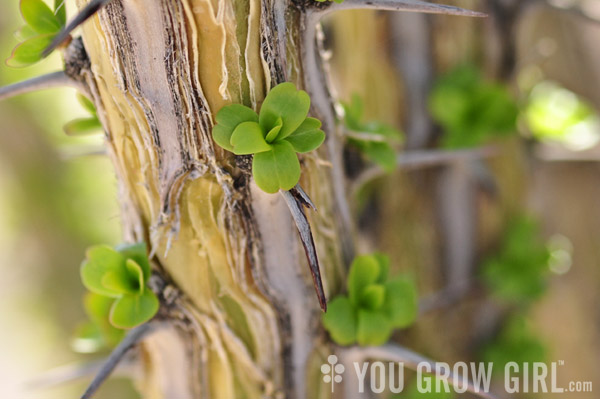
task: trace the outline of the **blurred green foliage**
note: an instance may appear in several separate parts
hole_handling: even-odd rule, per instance
[[[439,379],[434,376],[422,375],[423,383],[423,388],[431,387],[431,392],[420,392],[418,383],[416,379],[400,394],[393,396],[394,399],[454,399],[457,395],[452,391],[452,387],[447,393],[444,389],[444,385]],[[441,387],[440,391],[436,393],[438,384]]]
[[[377,164],[389,174],[395,169],[397,161],[397,154],[392,144],[401,140],[401,132],[392,127],[377,121],[363,121],[364,109],[364,105],[362,99],[355,93],[349,103],[342,103],[344,110],[344,121],[346,128],[352,131],[363,135],[364,139],[360,139],[356,136],[348,137],[348,143],[360,151],[369,160]],[[368,139],[370,134],[373,139]],[[377,142],[378,138],[384,139]]]
[[[506,364],[510,362],[516,362],[522,371],[525,363],[544,362],[547,356],[547,351],[545,346],[534,332],[525,316],[521,314],[516,314],[511,316],[504,322],[500,331],[493,341],[483,347],[481,356],[481,360],[485,362],[490,362],[494,364],[493,373],[500,376],[504,371]]]
[[[514,135],[517,131],[516,123],[519,109],[515,100],[506,87],[497,83],[485,81],[478,70],[472,66],[460,66],[443,75],[436,81],[430,95],[429,106],[431,114],[435,121],[443,127],[442,146],[446,148],[458,148],[479,146],[492,139]]]
[[[539,228],[536,222],[531,218],[521,216],[515,218],[509,223],[498,252],[483,262],[482,271],[482,277],[493,295],[505,302],[513,304],[526,304],[542,295],[546,287],[546,281],[550,270],[549,268],[550,252],[547,245],[541,240]]]

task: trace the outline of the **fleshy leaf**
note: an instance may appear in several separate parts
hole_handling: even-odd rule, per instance
[[[288,82],[277,85],[267,95],[261,107],[259,119],[259,123],[264,131],[268,132],[276,125],[279,118],[283,119],[283,126],[277,137],[280,140],[292,134],[301,124],[306,119],[310,106],[310,98],[306,92],[297,89],[293,83]]]
[[[135,282],[131,277],[125,267],[120,267],[119,269],[108,271],[102,278],[101,282],[103,286],[107,289],[120,294],[136,294],[138,291]]]
[[[33,37],[38,35],[39,34],[28,25],[24,25],[19,29],[15,32],[15,36],[19,42],[22,42]]]
[[[418,309],[416,288],[413,282],[407,279],[398,278],[385,283],[385,302],[382,309],[388,316],[393,327],[398,328],[407,327],[415,321]]]
[[[43,0],[21,0],[20,7],[22,15],[27,24],[37,32],[41,34],[55,34],[60,31],[62,26],[60,20]]]
[[[126,268],[129,275],[130,279],[134,281],[139,294],[143,293],[145,288],[144,275],[141,266],[136,262],[132,259],[127,259],[126,264]]]
[[[369,255],[357,256],[352,263],[348,277],[348,291],[351,302],[354,306],[358,306],[360,302],[360,299],[363,289],[368,286],[377,282],[380,274],[380,267],[375,257]]]
[[[66,24],[66,0],[54,0],[54,14],[56,17],[61,26],[67,25]]]
[[[334,341],[341,345],[350,345],[356,341],[357,319],[354,309],[348,298],[344,296],[340,296],[329,302],[327,312],[322,315],[322,319],[324,327],[329,333]]]
[[[131,244],[123,244],[116,247],[115,249],[120,253],[127,259],[133,259],[142,269],[144,278],[144,282],[147,282],[150,277],[151,272],[149,260],[148,258],[146,245],[143,241],[139,243]]]
[[[101,124],[97,118],[94,117],[90,118],[82,118],[73,120],[64,125],[63,129],[66,134],[70,136],[79,136],[101,132],[103,128]]]
[[[90,99],[80,93],[77,93],[76,97],[78,101],[82,106],[85,109],[91,114],[96,116],[97,112],[95,106]]]
[[[271,146],[266,142],[259,124],[255,122],[243,122],[236,127],[231,137],[230,141],[232,148],[232,152],[237,155],[247,155],[271,150]]]
[[[282,141],[272,144],[272,150],[259,153],[254,156],[252,167],[254,179],[257,185],[264,191],[268,193],[275,193],[280,189],[285,190],[289,190],[295,186],[299,180],[301,172],[300,165],[297,156],[290,143],[286,141]]]
[[[91,292],[88,292],[84,298],[84,308],[88,317],[91,321],[98,329],[101,334],[103,340],[107,346],[111,347],[116,345],[124,337],[124,331],[116,328],[110,324],[109,319],[110,310],[115,300],[116,299],[111,298]]]
[[[379,265],[380,269],[379,277],[377,281],[380,285],[381,284],[385,283],[388,277],[390,266],[390,260],[389,256],[379,252],[375,252],[377,253],[373,253],[373,255],[376,259]]]
[[[25,67],[40,61],[43,58],[42,53],[46,47],[50,44],[53,38],[53,34],[46,34],[42,35],[38,35],[26,40],[15,47],[10,58],[6,60],[6,64],[11,67]]]
[[[232,134],[238,125],[244,122],[258,122],[258,116],[251,108],[238,104],[232,104],[224,107],[216,114],[216,124],[213,129],[213,137],[219,146],[232,152],[233,148],[230,142]]]
[[[137,326],[151,319],[157,313],[159,306],[159,301],[155,294],[149,290],[145,290],[142,295],[125,295],[117,299],[112,306],[109,319],[112,325],[119,328],[129,329]]]
[[[265,139],[268,143],[272,143],[277,137],[283,126],[283,122],[282,118],[278,118],[275,125],[267,134]]]
[[[304,122],[298,127],[299,128],[284,140],[288,141],[293,146],[295,151],[300,153],[304,153],[312,151],[319,147],[325,141],[325,133],[320,129],[321,123],[317,118],[306,118]]]
[[[112,248],[103,245],[90,248],[87,252],[87,258],[82,264],[80,271],[82,282],[89,290],[95,293],[111,297],[117,297],[121,295],[121,292],[105,287],[103,283],[103,278],[107,273],[117,271],[124,268],[125,258]]]
[[[383,313],[361,309],[358,312],[357,342],[362,346],[378,346],[387,342],[391,336],[392,330],[392,326],[389,321]]]
[[[385,299],[385,295],[386,291],[383,285],[379,284],[371,284],[363,289],[360,298],[360,303],[361,307],[371,310],[376,310],[380,308],[383,304]]]

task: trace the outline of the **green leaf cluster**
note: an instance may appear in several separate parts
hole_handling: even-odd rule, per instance
[[[394,171],[397,163],[397,154],[391,143],[401,140],[401,133],[397,129],[377,121],[363,121],[364,107],[363,101],[357,94],[353,94],[350,103],[342,103],[344,110],[344,121],[347,129],[363,134],[367,136],[370,134],[384,137],[386,141],[379,141],[364,139],[364,140],[351,137],[348,138],[348,143],[360,151],[366,158],[375,163],[387,172],[390,173]]]
[[[348,277],[347,286],[348,296],[341,295],[335,298],[328,304],[328,310],[322,317],[323,324],[335,342],[341,345],[350,345],[357,341],[359,345],[381,345],[388,341],[394,329],[406,327],[413,323],[417,315],[417,295],[414,283],[406,278],[388,278],[390,261],[388,257],[382,254],[375,254],[356,257],[351,266]]]
[[[13,67],[23,67],[31,65],[39,61],[43,58],[42,53],[51,43],[54,38],[62,29],[66,23],[66,17],[65,0],[54,0],[54,6],[52,10],[43,0],[20,0],[20,8],[22,16],[26,24],[17,32],[17,36],[20,42],[13,50],[12,54],[6,61],[7,65]]]
[[[88,98],[83,95],[78,93],[77,98],[82,107],[91,115],[88,117],[75,119],[63,126],[63,129],[66,134],[70,136],[80,136],[95,133],[102,129],[102,126],[98,118],[96,109],[93,103]]]
[[[507,302],[517,304],[526,304],[542,295],[545,291],[547,276],[549,272],[550,251],[548,247],[540,238],[539,226],[531,218],[520,216],[512,220],[509,224],[506,231],[499,251],[493,256],[484,261],[482,269],[482,278],[495,296]]]
[[[503,327],[495,338],[489,343],[483,347],[481,356],[483,362],[492,362],[494,365],[493,371],[498,372],[503,372],[507,363],[512,362],[516,362],[521,369],[526,362],[530,365],[536,362],[545,362],[547,355],[547,350],[545,345],[536,335],[532,330],[526,318],[521,314],[517,314],[510,317],[505,323]]]
[[[307,93],[298,89],[290,82],[277,85],[267,95],[258,114],[251,109],[240,104],[233,104],[223,107],[216,115],[216,124],[213,129],[213,138],[221,147],[238,155],[254,154],[252,170],[256,184],[267,193],[274,193],[280,190],[289,190],[297,184],[300,178],[301,170],[297,153],[306,153],[316,149],[323,143],[326,134],[320,129],[321,123],[318,119],[307,117],[310,106],[310,99]]]
[[[432,117],[444,128],[444,134],[442,138],[442,145],[447,148],[459,148],[479,146],[492,139],[511,135],[517,132],[518,105],[506,87],[500,84],[485,81],[476,68],[469,66],[461,66],[440,77],[434,86],[430,95],[429,106]]]
[[[73,346],[76,351],[86,353],[96,352],[104,348],[110,348],[114,347],[121,341],[125,334],[125,330],[114,327],[109,321],[110,313],[114,300],[113,298],[93,293],[89,291],[84,298],[84,307],[89,320],[79,325],[75,333],[75,338],[73,342]]]
[[[150,276],[150,264],[146,252],[146,247],[144,243],[131,245],[123,245],[114,249],[105,245],[95,246],[87,250],[87,259],[82,263],[80,271],[83,284],[92,292],[107,298],[111,303],[108,320],[115,327],[123,329],[132,328],[149,320],[155,315],[159,307],[159,301],[155,294],[146,286]]]

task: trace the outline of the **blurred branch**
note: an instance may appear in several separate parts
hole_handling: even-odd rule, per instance
[[[69,87],[80,88],[80,84],[66,75],[65,71],[60,71],[44,75],[24,81],[0,88],[0,100],[7,99],[19,95],[46,89],[62,87]]]
[[[490,157],[496,154],[496,147],[481,147],[481,148],[461,150],[416,150],[405,152],[399,155],[397,159],[397,164],[399,169],[418,169],[474,160]],[[363,172],[358,176],[353,184],[352,193],[355,193],[366,184],[375,179],[386,175],[386,172],[378,166],[373,166]]]
[[[355,362],[363,362],[368,359],[375,359],[398,363],[402,363],[408,368],[412,370],[417,370],[420,364],[429,364],[429,369],[421,370],[451,384],[456,380],[460,380],[464,382],[467,387],[467,391],[481,398],[488,399],[497,399],[493,394],[485,392],[481,392],[483,387],[476,386],[469,380],[463,378],[462,376],[451,373],[447,374],[441,374],[434,361],[420,354],[398,345],[392,344],[389,344],[377,347],[361,347],[339,348],[338,351],[343,363],[349,364]],[[344,380],[348,383],[353,383],[352,377]]]
[[[141,325],[131,330],[109,356],[108,358],[82,396],[81,399],[90,399],[97,390],[110,375],[123,358],[128,351],[149,334],[154,331],[156,327],[156,323],[152,321]]]
[[[52,369],[41,374],[26,382],[25,389],[36,390],[46,389],[64,384],[99,373],[103,366],[105,360],[99,360],[86,363],[69,364]],[[134,356],[126,356],[120,362],[115,371],[124,376],[133,376]]]

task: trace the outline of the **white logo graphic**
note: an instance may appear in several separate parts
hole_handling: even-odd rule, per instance
[[[321,371],[324,375],[322,380],[326,383],[331,383],[331,392],[334,392],[334,387],[336,383],[340,383],[343,379],[341,374],[345,372],[345,368],[342,364],[338,364],[338,357],[334,355],[330,355],[327,360],[329,364],[323,364],[321,367]]]

